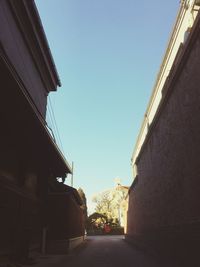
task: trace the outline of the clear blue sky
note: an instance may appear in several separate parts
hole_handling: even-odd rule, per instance
[[[130,164],[131,156],[153,86],[176,16],[179,6],[179,0],[160,1],[156,0],[149,1],[145,0],[136,1],[132,0],[35,0],[62,84],[56,93],[51,93],[51,99],[61,139],[65,157],[70,163],[74,160],[74,186],[84,188],[89,204],[93,194],[114,186],[114,178],[119,177],[124,185],[130,185],[132,181],[132,173]]]

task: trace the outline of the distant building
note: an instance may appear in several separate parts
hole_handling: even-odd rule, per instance
[[[200,129],[199,125],[200,117],[199,113],[200,93],[200,17],[199,13],[200,1],[194,0],[181,1],[180,8],[169,43],[160,68],[137,140],[132,157],[132,164],[134,180],[129,192],[129,198],[127,240],[151,247],[163,249],[162,251],[177,251],[177,247],[183,256],[190,251],[190,247],[195,248],[200,240],[200,188],[199,175],[200,171],[199,156],[200,150],[199,139]]]

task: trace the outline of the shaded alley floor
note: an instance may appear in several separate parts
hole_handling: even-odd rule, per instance
[[[154,260],[133,247],[124,241],[123,236],[89,236],[86,240],[84,245],[77,249],[67,255],[59,256],[48,256],[40,258],[38,264],[34,265],[36,267],[54,267],[52,266],[61,267],[123,267],[160,267],[162,266],[154,261]]]

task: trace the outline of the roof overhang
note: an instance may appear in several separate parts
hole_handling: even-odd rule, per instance
[[[43,80],[47,92],[56,91],[57,86],[61,86],[60,78],[59,77],[49,46],[42,24],[37,8],[35,4],[34,0],[22,0],[18,1],[14,0],[7,0],[11,8],[12,12],[20,30],[23,35],[24,39],[37,68]]]
[[[72,173],[72,169],[51,136],[46,126],[46,123],[42,116],[37,111],[24,86],[22,81],[4,52],[0,45],[0,60],[1,82],[2,89],[1,92],[0,117],[2,126],[1,139],[1,145],[5,146],[5,153],[9,153],[9,146],[16,147],[16,151],[21,151],[20,154],[23,158],[21,160],[32,162],[34,164],[43,168],[46,172],[51,173],[55,176],[60,177],[66,177],[67,173]]]

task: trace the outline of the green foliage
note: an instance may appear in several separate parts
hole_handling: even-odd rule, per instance
[[[124,187],[119,184],[115,187],[115,188],[101,192],[93,197],[93,202],[96,203],[95,211],[101,214],[105,214],[109,221],[119,226],[121,225],[122,211],[122,203],[125,199],[128,191],[128,187]]]
[[[124,229],[123,227],[119,227],[119,224],[117,220],[116,221],[111,218],[110,220],[105,214],[101,214],[97,212],[95,212],[89,216],[87,222],[87,233],[90,235],[94,235],[111,234],[113,235],[118,234],[122,234],[124,233]],[[111,229],[108,231],[106,231],[106,227],[108,227]]]
[[[96,213],[91,214],[88,218],[87,223],[88,221],[88,226],[92,226],[96,225],[94,226],[98,227],[98,225],[102,225],[106,223],[108,220],[107,216],[106,215],[95,212]]]

